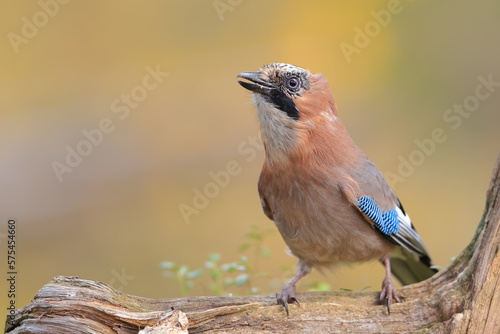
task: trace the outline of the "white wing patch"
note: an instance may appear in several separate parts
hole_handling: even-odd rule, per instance
[[[396,207],[396,211],[398,216],[398,219],[400,223],[400,227],[402,223],[403,224],[407,226],[409,228],[413,228],[409,215],[405,213],[398,207]]]
[[[404,212],[400,207],[396,207],[396,211],[398,215],[399,225],[399,229],[398,233],[391,236],[396,242],[408,250],[416,253],[422,256],[428,256],[428,252],[420,236],[414,228],[411,221],[409,215]]]

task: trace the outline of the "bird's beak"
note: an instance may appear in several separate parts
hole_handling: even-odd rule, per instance
[[[245,79],[251,82],[243,81],[237,81],[241,86],[253,92],[262,94],[266,95],[270,95],[275,88],[275,86],[270,83],[263,80],[259,77],[260,72],[243,72],[239,74],[238,73],[237,77]]]

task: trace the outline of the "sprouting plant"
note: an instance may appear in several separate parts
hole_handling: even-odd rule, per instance
[[[199,284],[207,287],[210,292],[215,295],[229,294],[228,290],[232,287],[241,287],[246,286],[248,293],[256,293],[260,290],[250,284],[250,277],[257,278],[269,276],[265,273],[261,272],[257,272],[251,268],[248,263],[248,257],[244,255],[247,251],[255,250],[258,265],[259,258],[269,258],[271,253],[269,249],[263,245],[263,241],[266,236],[273,232],[271,229],[263,230],[256,226],[252,226],[249,232],[245,234],[245,242],[238,248],[240,255],[238,260],[226,263],[220,263],[222,256],[218,253],[212,253],[208,255],[208,259],[204,263],[203,268],[192,270],[186,265],[182,265],[171,261],[165,261],[160,264],[160,268],[165,276],[174,279],[179,283],[182,295],[186,295],[194,285],[196,281],[201,281],[200,277],[207,273],[209,277],[209,281],[208,285],[204,282]]]
[[[184,295],[194,286],[194,280],[199,277],[203,274],[203,269],[198,269],[190,271],[188,266],[184,265],[180,265],[170,261],[165,261],[160,264],[160,268],[165,276],[175,279],[179,284],[181,288],[181,294]]]
[[[249,283],[248,264],[248,260],[246,256],[240,256],[239,260],[235,262],[220,264],[221,255],[217,253],[213,253],[208,255],[208,261],[205,262],[204,267],[208,270],[211,280],[208,287],[211,292],[216,295],[222,295],[229,287],[234,286],[239,287]]]
[[[271,256],[271,252],[268,247],[264,246],[263,241],[265,237],[273,233],[275,233],[275,229],[271,229],[261,230],[257,225],[252,225],[249,232],[245,234],[245,238],[248,240],[239,246],[239,252],[242,253],[251,248],[255,248],[256,255],[260,255],[264,258],[268,258]],[[259,259],[259,256],[256,257]]]
[[[210,253],[202,268],[192,270],[186,265],[182,265],[169,261],[160,262],[160,268],[165,276],[174,279],[179,283],[182,295],[186,295],[197,282],[203,287],[207,289],[214,295],[228,295],[232,289],[240,289],[239,293],[246,294],[256,294],[261,290],[252,283],[261,278],[270,278],[269,274],[259,270],[260,261],[263,259],[269,259],[271,255],[270,249],[263,244],[266,237],[275,232],[275,229],[262,229],[255,225],[250,227],[250,231],[245,234],[245,239],[238,249],[240,256],[236,261],[221,263],[222,256],[218,253]],[[330,284],[322,282],[311,282],[309,288],[310,291],[326,291],[331,290]],[[247,253],[253,251],[255,255],[255,265],[251,267],[248,261]],[[282,271],[288,276],[293,276],[293,269],[289,266],[283,266]],[[208,276],[208,283],[201,278]]]

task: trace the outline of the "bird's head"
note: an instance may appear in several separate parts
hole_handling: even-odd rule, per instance
[[[256,94],[256,98],[263,98],[262,102],[278,109],[292,119],[297,121],[300,117],[300,113],[294,101],[307,93],[310,89],[310,79],[311,75],[308,71],[293,65],[281,63],[274,63],[263,67],[260,71],[254,72],[244,72],[239,74],[238,77],[249,81],[239,81],[240,85]]]
[[[307,141],[312,131],[317,133],[321,131],[317,128],[329,128],[337,119],[336,108],[326,79],[320,74],[312,74],[308,71],[293,65],[282,63],[273,63],[265,66],[256,72],[244,72],[237,75],[246,81],[238,81],[241,86],[253,92],[261,127],[261,132],[268,158],[274,158],[287,155],[291,149],[295,148]]]

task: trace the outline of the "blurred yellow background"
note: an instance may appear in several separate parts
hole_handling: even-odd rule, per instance
[[[258,124],[250,94],[236,83],[236,74],[273,62],[288,62],[324,74],[329,80],[341,117],[354,139],[386,175],[406,175],[392,183],[437,264],[445,267],[469,242],[482,214],[490,174],[499,151],[500,135],[500,72],[500,3],[496,1],[306,1],[147,1],[143,2],[42,0],[4,2],[0,11],[1,41],[0,221],[1,253],[6,254],[7,219],[17,218],[17,308],[25,306],[43,285],[56,275],[73,275],[105,282],[127,293],[151,298],[178,297],[180,289],[174,280],[163,277],[158,265],[165,260],[200,268],[210,252],[222,253],[222,262],[237,260],[239,247],[252,224],[265,229],[274,227],[261,211],[256,185],[264,153],[251,147],[249,138],[258,137]],[[346,267],[324,277],[315,272],[307,281],[324,280],[335,289],[379,289],[384,269],[376,262]],[[276,232],[264,240],[272,252],[271,258],[260,262],[258,267],[281,281],[261,280],[262,294],[279,290],[284,275],[281,266],[294,266],[296,260],[286,255],[281,237]],[[210,173],[222,172],[232,160],[242,169],[214,193],[187,221],[180,211],[182,204],[193,207],[194,193],[213,181]],[[447,139],[424,151],[414,141],[427,142],[435,129],[442,129]],[[6,280],[2,278],[0,303],[7,306]],[[190,294],[210,294],[197,284]],[[2,254],[0,268],[7,272],[6,256]],[[404,170],[403,161],[411,161],[414,170]],[[453,104],[468,107],[459,112]]]

